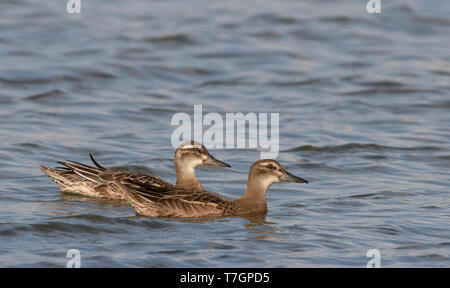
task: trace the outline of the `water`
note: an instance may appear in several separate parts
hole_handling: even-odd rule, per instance
[[[0,267],[65,267],[67,249],[79,249],[82,267],[276,267],[339,266],[366,267],[368,249],[380,249],[383,267],[413,266],[430,267],[450,266],[450,176],[450,49],[449,1],[382,1],[382,14],[370,15],[365,11],[366,1],[204,1],[110,1],[82,1],[82,15],[70,15],[65,12],[65,1],[8,0],[0,2]],[[268,195],[269,212],[264,217],[250,218],[233,217],[204,220],[151,219],[135,216],[133,209],[123,203],[101,201],[60,193],[56,185],[38,169],[39,164],[55,165],[56,160],[69,159],[88,162],[87,152],[93,152],[104,166],[127,168],[152,173],[174,182],[171,116],[177,112],[193,113],[193,104],[202,104],[204,112],[280,112],[280,154],[277,160],[293,173],[310,180],[310,184],[281,183],[272,185]],[[206,189],[237,198],[244,192],[249,166],[260,157],[258,151],[238,150],[218,150],[211,153],[232,165],[231,169],[200,168],[197,174]]]

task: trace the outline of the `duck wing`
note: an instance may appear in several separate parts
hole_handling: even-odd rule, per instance
[[[63,165],[78,175],[82,177],[87,180],[91,181],[97,184],[107,184],[112,181],[117,181],[127,186],[142,185],[165,186],[174,186],[169,183],[155,176],[145,174],[129,172],[130,171],[119,171],[105,168],[99,164],[95,160],[90,153],[90,157],[92,161],[97,167],[94,167],[70,160],[66,160],[63,162],[57,162]]]
[[[133,183],[133,189],[128,185],[124,185],[118,182],[114,182],[123,192],[137,213],[145,216],[156,217],[201,217],[222,216],[224,212],[229,210],[231,201],[217,194],[202,190],[191,190],[172,186],[172,187],[148,185],[137,183]]]

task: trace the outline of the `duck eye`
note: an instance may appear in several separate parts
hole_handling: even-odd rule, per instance
[[[272,170],[276,168],[271,164],[270,163],[267,167]]]

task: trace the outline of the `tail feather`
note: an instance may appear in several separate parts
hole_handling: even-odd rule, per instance
[[[56,180],[63,182],[67,182],[67,178],[63,177],[62,174],[68,171],[60,171],[55,168],[50,168],[42,165],[40,168],[44,173],[53,179]]]
[[[63,165],[71,169],[71,170],[78,169],[91,172],[92,173],[97,174],[101,172],[102,171],[97,168],[90,166],[77,162],[70,160],[66,160],[63,162],[58,162],[58,163]]]
[[[106,170],[107,169],[102,166],[96,161],[91,153],[89,153],[89,156],[94,165],[98,167],[100,169]]]
[[[101,172],[102,172],[106,169],[102,168],[97,168],[90,166],[75,161],[69,160],[67,160],[63,162],[57,162],[67,167],[72,171],[83,178],[98,184],[107,184],[107,181],[106,181],[100,177]]]
[[[44,166],[40,166],[41,170],[48,176],[56,183],[60,186],[62,190],[67,191],[71,190],[71,187],[78,185],[76,184],[82,182],[84,178],[81,177],[77,175],[72,171],[67,169],[63,169],[51,168]]]
[[[67,167],[57,166],[58,167],[54,167],[54,169],[61,170],[62,170],[61,172],[67,171],[71,171],[71,169]],[[47,168],[48,167],[42,166],[41,165],[41,169],[43,167]]]
[[[108,182],[101,179],[98,175],[92,174],[88,172],[75,169],[74,172],[75,173],[83,178],[93,182],[97,184],[107,184]]]

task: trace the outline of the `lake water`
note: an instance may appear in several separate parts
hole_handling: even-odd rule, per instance
[[[450,34],[450,1],[382,1],[382,14],[367,14],[365,1],[110,1],[82,1],[82,14],[66,14],[66,1],[2,0],[0,6],[0,267],[65,267],[69,248],[81,251],[81,267],[335,267],[365,267],[370,259],[365,256],[369,249],[380,250],[382,267],[450,267]],[[193,113],[193,104],[202,104],[204,112],[271,112],[280,114],[280,153],[277,160],[293,173],[309,180],[310,184],[276,183],[269,189],[267,215],[254,218],[235,217],[212,219],[152,219],[135,216],[134,210],[125,203],[102,201],[61,193],[53,182],[38,169],[41,164],[53,166],[64,158],[88,163],[88,152],[93,152],[102,165],[151,173],[174,182],[171,117],[178,112]],[[210,151],[218,158],[231,164],[232,168],[199,168],[197,174],[205,189],[238,198],[245,191],[248,169],[260,156],[259,151],[240,149]]]

